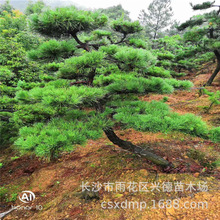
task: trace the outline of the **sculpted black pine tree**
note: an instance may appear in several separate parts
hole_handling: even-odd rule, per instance
[[[75,145],[83,144],[88,139],[96,139],[100,137],[103,131],[111,142],[125,150],[146,158],[156,164],[164,167],[171,166],[170,162],[146,149],[119,138],[114,131],[114,123],[120,123],[124,126],[131,127],[141,131],[163,131],[176,130],[207,138],[207,132],[206,125],[193,115],[180,116],[171,112],[168,106],[161,102],[155,102],[148,103],[137,100],[132,94],[144,94],[152,92],[161,93],[172,93],[175,88],[190,89],[192,82],[170,79],[170,74],[163,80],[164,75],[159,72],[149,72],[149,68],[155,65],[157,58],[148,50],[136,47],[140,42],[133,41],[133,46],[128,46],[128,36],[142,30],[138,21],[134,22],[124,21],[122,18],[111,23],[112,32],[99,29],[108,23],[106,15],[79,10],[74,7],[59,8],[31,16],[31,27],[40,34],[57,39],[72,38],[77,42],[76,49],[70,47],[73,54],[66,53],[70,50],[63,50],[69,58],[61,56],[62,63],[54,64],[58,69],[57,75],[58,79],[47,83],[43,86],[34,88],[28,91],[21,90],[17,92],[16,97],[21,102],[22,110],[16,112],[14,118],[21,121],[23,127],[19,130],[20,135],[15,144],[21,152],[34,152],[37,156],[55,157],[64,151],[71,151]],[[53,51],[52,55],[53,59],[63,46],[54,42],[50,43],[46,42],[45,50],[36,49],[37,57],[32,50],[32,58],[48,58],[49,52]],[[52,45],[53,50],[46,49]],[[85,111],[87,107],[94,110]],[[26,110],[29,117],[24,116]],[[121,39],[116,38],[120,33]]]
[[[106,46],[106,42],[100,42],[105,38],[109,45],[117,45],[125,43],[127,36],[131,34],[136,33],[142,30],[139,22],[129,22],[122,19],[116,20],[112,23],[112,29],[122,35],[121,39],[116,40],[112,37],[112,33],[100,30],[92,33],[94,35],[98,36],[100,41],[94,43],[84,42],[79,38],[80,32],[91,31],[101,27],[107,23],[107,17],[103,14],[77,10],[77,9],[73,7],[61,8],[54,10],[49,10],[39,15],[35,14],[32,17],[32,28],[36,31],[46,36],[60,38],[63,36],[72,37],[78,43],[77,48],[83,49],[89,53],[81,57],[75,57],[75,61],[71,62],[66,61],[66,65],[60,69],[62,78],[74,79],[78,79],[81,77],[85,79],[85,76],[79,74],[74,76],[74,71],[82,72],[88,69],[87,80],[84,80],[72,82],[71,85],[80,85],[85,84],[88,86],[93,87],[93,81],[96,74],[97,67],[99,67],[101,62],[105,62],[109,60],[120,63],[120,61],[110,56],[108,57],[98,50],[102,46]],[[156,164],[163,166],[168,166],[170,163],[162,158],[150,152],[145,150],[138,146],[134,145],[130,142],[122,140],[116,135],[112,127],[105,127],[103,130],[110,141],[124,149],[134,153],[145,157]],[[103,97],[96,105],[96,110],[101,113],[105,111],[105,106],[108,101],[109,95]]]
[[[201,4],[193,5],[191,4],[193,10],[203,10],[213,8],[218,8],[218,11],[214,10],[208,13],[204,13],[203,15],[193,17],[189,20],[180,25],[178,28],[179,31],[186,30],[184,29],[188,28],[187,32],[192,32],[195,37],[200,38],[201,49],[204,51],[213,51],[217,60],[216,68],[211,76],[205,85],[210,86],[220,70],[220,54],[219,50],[220,46],[220,16],[219,18],[220,10],[220,5],[215,5],[215,1],[213,2],[209,2],[209,1]]]

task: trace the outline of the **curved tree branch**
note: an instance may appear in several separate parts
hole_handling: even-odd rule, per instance
[[[128,141],[125,141],[119,138],[115,133],[112,128],[105,128],[104,131],[109,140],[115,144],[116,145],[125,150],[143,157],[147,159],[157,165],[163,166],[164,167],[173,166],[170,162],[166,160],[161,157],[154,154],[144,149],[139,146],[135,145]]]
[[[157,165],[159,165],[163,167],[173,167],[172,163],[153,153],[144,149],[139,146],[135,145],[128,141],[125,141],[119,138],[115,133],[113,129],[114,128],[105,127],[107,128],[103,128],[103,130],[106,135],[111,142],[123,149],[130,152],[138,155],[147,159]],[[99,112],[104,112],[104,106],[103,108],[104,103],[101,103],[102,101],[101,99],[100,101],[96,106],[96,111]],[[104,101],[105,103],[108,98],[108,95],[105,99],[102,100]]]
[[[127,36],[127,34],[125,33],[123,33],[123,36],[121,40],[113,44],[118,44],[123,43]]]
[[[78,44],[77,48],[81,48],[84,49],[89,52],[90,50],[89,45],[86,43],[82,43],[84,42],[80,41],[76,33],[70,35],[76,40],[76,41],[79,45]]]

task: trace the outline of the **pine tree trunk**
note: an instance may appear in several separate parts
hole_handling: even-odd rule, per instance
[[[95,68],[93,69],[92,69],[88,76],[88,85],[91,86],[93,85],[93,81],[96,74],[96,68]]]
[[[214,72],[211,76],[207,82],[204,86],[210,86],[220,70],[220,54],[218,50],[216,50],[218,49],[214,50],[214,53],[217,59],[217,64],[216,68]],[[214,30],[215,29],[211,28],[209,30],[210,37],[211,39],[215,39],[214,34]]]
[[[206,86],[211,86],[212,83],[215,78],[219,72],[220,70],[220,54],[216,49],[214,52],[217,59],[217,64],[216,68],[214,72],[209,79],[205,85]]]
[[[112,128],[105,128],[107,129],[103,129],[108,139],[116,145],[125,150],[129,151],[133,153],[141,156],[156,164],[157,165],[164,166],[162,167],[172,166],[172,164],[166,160],[161,157],[154,154],[140,147],[135,145],[128,141],[125,141],[119,138],[115,133]]]

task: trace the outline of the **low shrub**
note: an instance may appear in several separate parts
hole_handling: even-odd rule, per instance
[[[217,127],[210,130],[210,135],[209,136],[211,140],[215,142],[220,143],[220,127]]]

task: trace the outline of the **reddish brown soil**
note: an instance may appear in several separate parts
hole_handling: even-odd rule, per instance
[[[116,133],[123,139],[128,140],[135,144],[145,147],[168,160],[174,164],[174,168],[165,170],[144,159],[126,152],[115,146],[104,136],[96,141],[89,140],[85,147],[80,146],[73,152],[68,154],[64,154],[57,160],[49,163],[30,156],[23,156],[12,161],[10,159],[15,153],[7,150],[3,153],[0,159],[4,162],[5,166],[0,169],[1,175],[0,185],[7,188],[9,194],[15,193],[19,193],[24,190],[30,190],[34,192],[36,196],[36,200],[31,204],[34,206],[39,204],[43,206],[43,210],[39,211],[34,208],[30,211],[14,211],[4,219],[9,220],[15,219],[42,220],[52,220],[109,219],[115,219],[119,220],[126,219],[199,219],[219,219],[219,184],[218,180],[220,179],[219,168],[212,168],[206,167],[197,159],[190,158],[188,153],[190,149],[195,149],[206,154],[204,161],[210,164],[219,157],[219,145],[210,141],[176,132],[169,134],[158,133],[140,132],[130,129],[125,130],[116,130]],[[188,182],[192,181],[197,183],[204,180],[209,186],[209,191],[193,193],[189,192],[173,192],[169,193],[153,192],[147,194],[124,192],[107,192],[102,189],[99,191],[100,200],[96,200],[86,203],[78,195],[81,190],[82,181],[87,182],[98,182],[102,183],[111,182],[128,182],[132,181],[139,182],[147,182],[152,183],[156,181],[160,182],[167,181],[173,182],[177,181]],[[199,96],[197,87],[201,85],[209,78],[210,74],[197,75],[195,78],[192,74],[184,78],[192,79],[195,85],[194,89],[190,91],[177,91],[170,95],[166,95],[168,98],[168,103],[172,110],[181,114],[189,113],[193,113],[200,116],[211,126],[219,126],[220,120],[220,106],[214,106],[208,115],[201,106],[206,106],[210,103],[207,95]],[[106,201],[112,201],[121,202],[125,200],[139,201],[146,200],[149,202],[152,200],[158,201],[162,199],[171,200],[178,198],[181,204],[187,201],[196,202],[207,201],[209,205],[208,209],[177,209],[171,208],[138,210],[126,209],[116,209],[106,210],[101,208],[101,202]],[[8,210],[11,205],[23,205],[18,199],[14,202],[1,201],[0,212]],[[160,100],[165,96],[151,94],[140,97],[142,101]],[[219,76],[212,87],[207,87],[208,90],[213,91],[220,89],[219,82]]]

